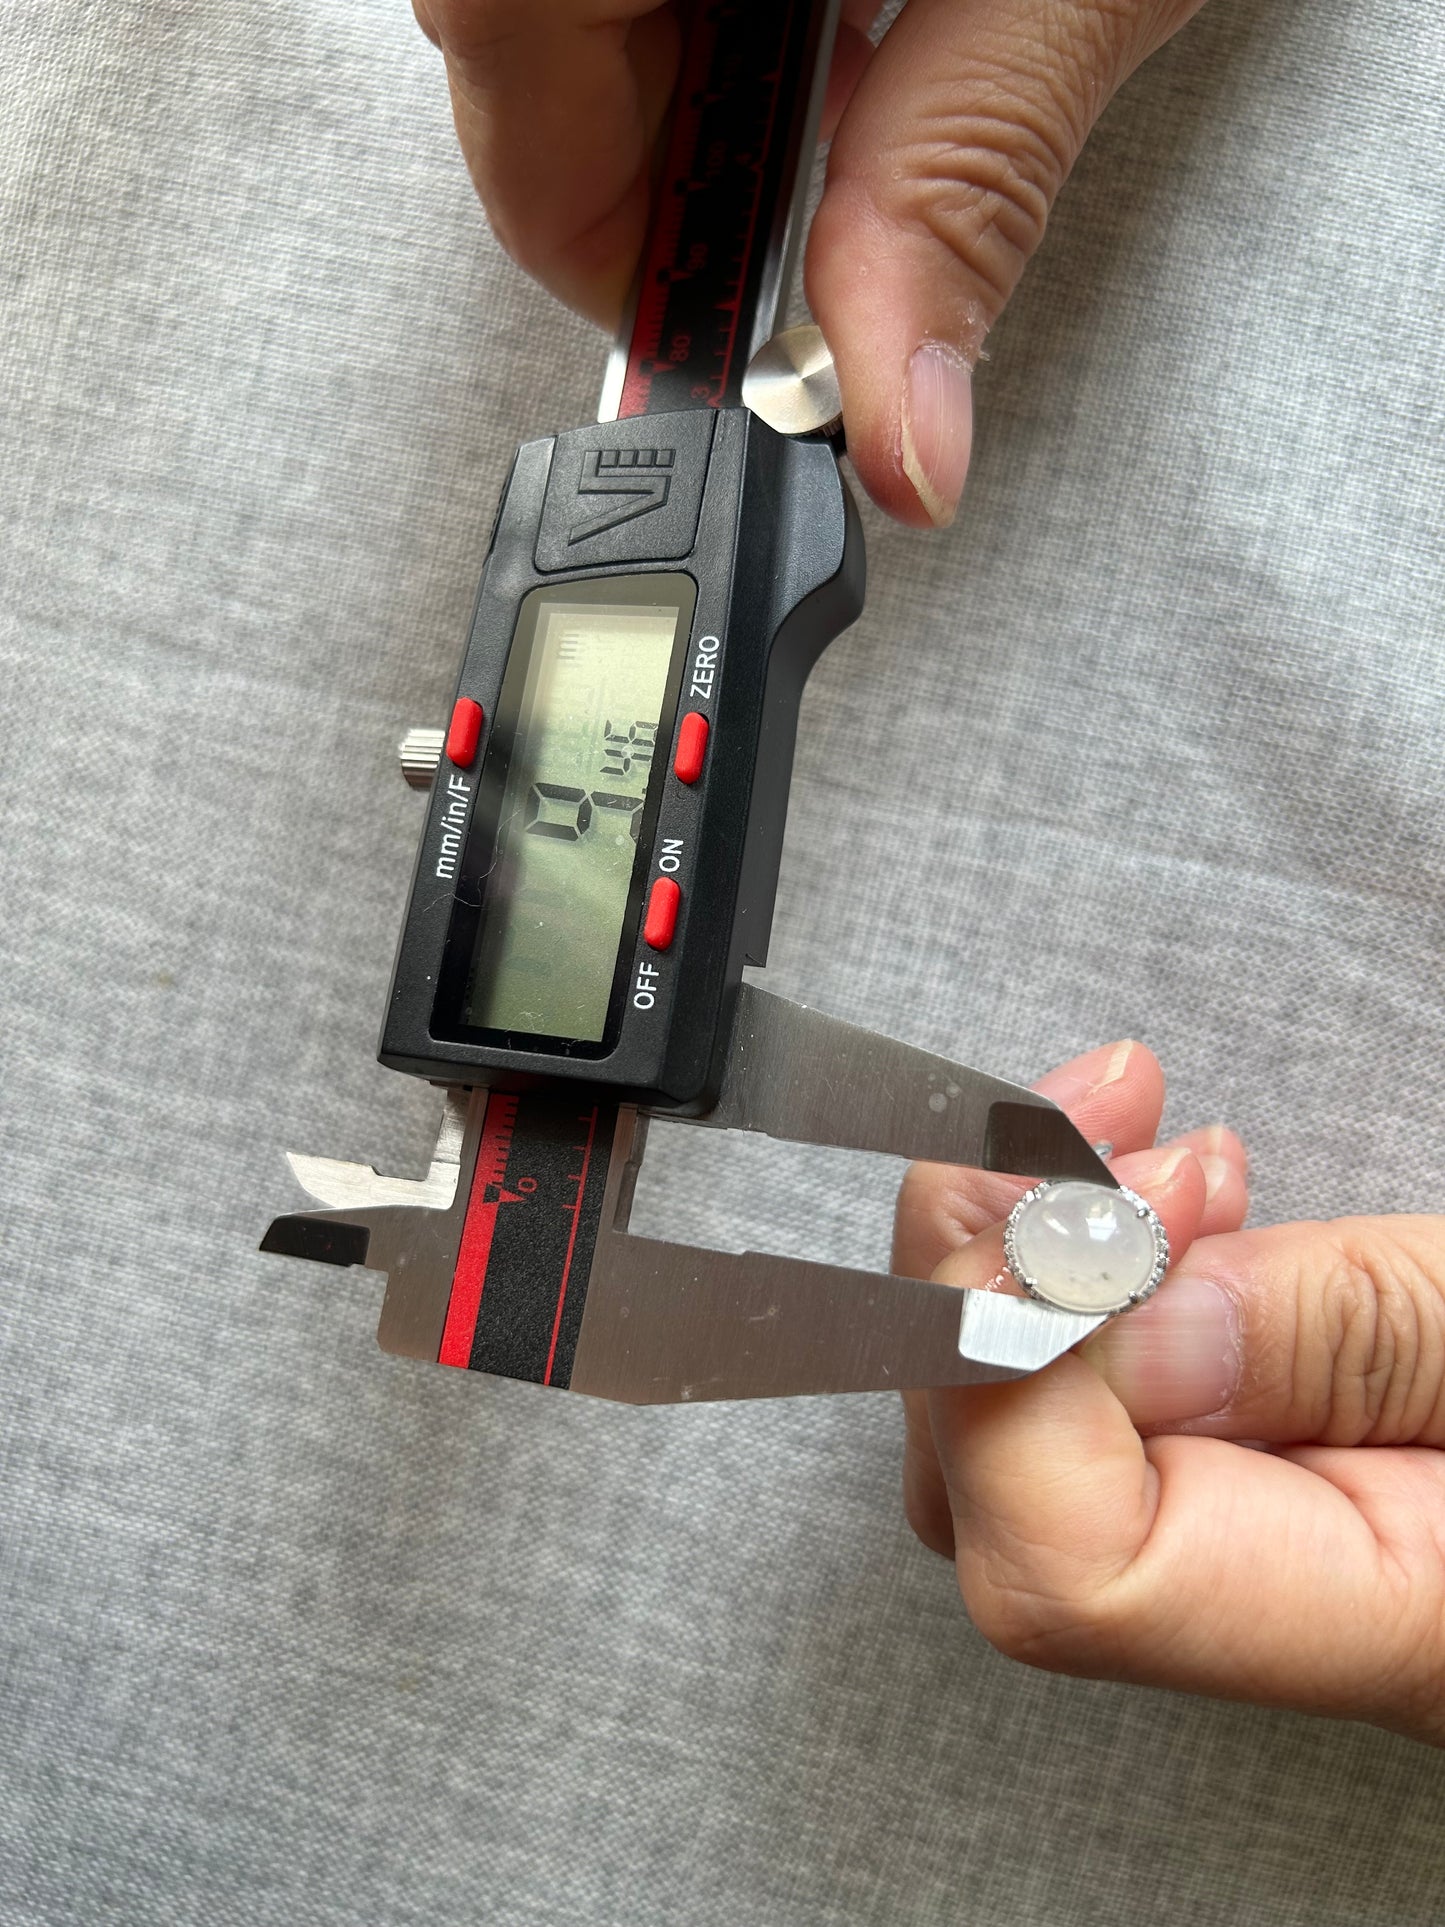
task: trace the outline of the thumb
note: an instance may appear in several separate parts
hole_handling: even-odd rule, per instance
[[[951,520],[964,483],[972,444],[971,372],[985,338],[1042,236],[1053,201],[1099,113],[1128,74],[1196,10],[1202,0],[909,0],[862,76],[833,143],[825,192],[811,230],[807,268],[809,300],[838,365],[851,458],[865,486],[881,506],[907,523],[942,525]]]
[[[1280,1226],[1199,1240],[1187,1253],[1165,1294],[1090,1339],[1085,1354],[1143,1430],[1176,1430],[1276,1444],[1445,1446],[1445,1217],[1402,1216]]]

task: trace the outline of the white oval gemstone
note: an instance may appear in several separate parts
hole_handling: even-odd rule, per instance
[[[1049,1187],[1039,1196],[1023,1199],[1012,1214],[1010,1229],[1017,1272],[1044,1298],[1061,1309],[1098,1314],[1122,1309],[1151,1284],[1159,1258],[1168,1250],[1153,1218],[1139,1215],[1138,1201],[1125,1192],[1082,1181],[1067,1181]]]

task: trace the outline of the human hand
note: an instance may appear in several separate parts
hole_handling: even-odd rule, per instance
[[[1040,1082],[1091,1138],[1113,1140],[1119,1177],[1147,1197],[1166,1222],[1177,1263],[1157,1296],[1030,1380],[908,1396],[904,1485],[907,1516],[924,1543],[954,1559],[965,1606],[987,1638],[1009,1656],[1044,1668],[1364,1719],[1445,1745],[1445,1218],[1407,1217],[1241,1230],[1247,1203],[1243,1146],[1222,1129],[1194,1133],[1150,1152],[1162,1108],[1163,1074],[1143,1046],[1115,1045],[1075,1061]],[[911,1168],[899,1198],[894,1270],[977,1288],[1001,1269],[1000,1220],[1022,1187],[996,1176],[924,1164]]]
[[[1041,238],[1053,201],[1092,126],[1119,85],[1196,11],[1203,0],[910,0],[875,51],[866,35],[878,0],[845,0],[824,125],[834,132],[826,189],[807,245],[807,294],[838,365],[850,456],[866,489],[889,513],[914,526],[949,522],[960,498],[972,444],[972,370],[987,335]],[[445,54],[458,133],[473,178],[499,240],[523,267],[575,308],[610,327],[620,313],[645,233],[651,158],[677,71],[680,38],[676,0],[412,0],[419,22]]]

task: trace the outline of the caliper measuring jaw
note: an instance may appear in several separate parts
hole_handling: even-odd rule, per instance
[[[1108,1316],[1066,1312],[1032,1300],[757,1252],[727,1253],[633,1234],[628,1225],[650,1117],[644,1109],[554,1087],[528,1092],[450,1089],[432,1167],[421,1181],[381,1176],[366,1166],[291,1154],[292,1173],[321,1208],[275,1219],[261,1249],[386,1273],[378,1342],[391,1353],[514,1376],[634,1404],[926,1388],[1019,1377],[1042,1368],[1100,1327]],[[1115,1188],[1102,1158],[1054,1104],[1026,1088],[850,1025],[746,984],[740,987],[722,1092],[710,1113],[681,1122],[808,1143]]]

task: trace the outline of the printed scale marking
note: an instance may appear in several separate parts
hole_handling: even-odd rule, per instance
[[[802,29],[801,0],[759,5],[733,1],[703,7],[690,34],[639,283],[638,303],[618,412],[620,419],[677,408],[716,407],[737,399],[739,343],[761,272],[759,229],[765,212],[766,188],[781,164],[775,148],[782,95],[792,79]]]
[[[585,1293],[585,1273],[596,1237],[617,1106],[587,1101],[581,1093],[494,1092],[488,1100],[437,1362],[565,1387],[569,1383]]]

